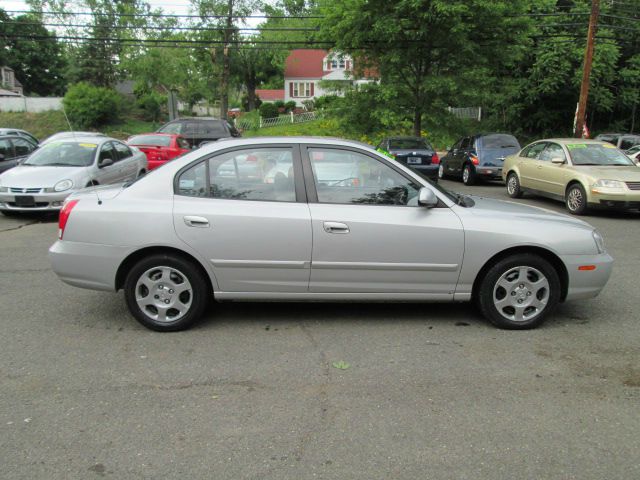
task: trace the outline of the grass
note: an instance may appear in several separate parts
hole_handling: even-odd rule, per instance
[[[38,113],[14,112],[0,112],[0,127],[23,129],[31,133],[41,140],[55,133],[70,130],[62,111],[47,111]],[[124,139],[131,135],[136,134],[155,131],[160,125],[159,123],[149,122],[133,118],[128,118],[117,124],[104,126],[103,128],[90,130],[99,131],[115,138]]]

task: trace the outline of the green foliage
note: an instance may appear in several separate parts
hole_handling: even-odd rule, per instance
[[[266,118],[278,118],[279,112],[277,107],[274,103],[266,102],[260,105],[259,111],[261,117]]]
[[[64,97],[63,102],[67,115],[74,129],[78,129],[95,128],[117,120],[118,118],[121,105],[121,98],[118,93],[113,90],[107,88],[94,86],[85,82],[81,82],[70,87]]]
[[[284,104],[285,110],[286,112],[290,112],[295,110],[296,106],[297,106],[295,101],[288,101]]]
[[[163,111],[167,105],[167,96],[154,92],[148,92],[140,96],[137,100],[137,105],[143,112],[144,116],[144,120],[156,122],[160,121]]]
[[[315,104],[315,108],[319,110],[338,107],[342,101],[341,97],[334,95],[328,95],[316,98],[314,102]]]
[[[284,109],[285,105],[285,102],[282,100],[276,100],[274,103],[275,106],[279,109]]]
[[[246,112],[253,111],[249,109],[248,95],[243,93],[241,101],[242,105],[242,109]],[[257,96],[256,96],[254,104],[254,109],[259,108],[262,104],[263,103],[261,99]]]

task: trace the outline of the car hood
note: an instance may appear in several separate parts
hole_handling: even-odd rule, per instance
[[[5,172],[0,177],[0,185],[11,187],[30,188],[43,188],[52,187],[61,180],[70,179],[77,183],[76,180],[86,177],[85,167],[59,167],[37,166],[17,166]]]
[[[623,166],[619,167],[613,166],[575,166],[573,167],[576,171],[597,179],[640,182],[640,168],[637,166],[633,166]]]
[[[470,196],[475,203],[473,207],[464,209],[474,215],[485,215],[489,217],[505,219],[507,217],[520,220],[545,221],[549,221],[591,229],[595,229],[591,225],[584,221],[570,216],[539,207],[530,206],[514,202],[475,196]]]

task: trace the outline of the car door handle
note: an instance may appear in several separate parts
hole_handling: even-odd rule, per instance
[[[346,224],[337,222],[324,222],[323,225],[324,231],[328,233],[339,234],[346,234],[350,232],[349,228]]]
[[[538,170],[539,169],[542,169],[544,167],[541,165],[537,165]]]
[[[190,227],[201,228],[209,228],[209,222],[206,218],[199,216],[184,216],[184,221],[186,225]]]

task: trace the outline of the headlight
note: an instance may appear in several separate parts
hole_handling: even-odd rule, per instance
[[[60,192],[68,190],[73,187],[73,181],[68,179],[56,183],[53,189],[56,192]]]
[[[621,181],[601,179],[596,181],[593,185],[593,189],[596,191],[610,191],[612,190],[617,191],[621,191],[625,189],[625,184]]]
[[[592,233],[592,235],[594,240],[599,254],[605,253],[604,240],[601,234],[596,230],[595,229]]]

